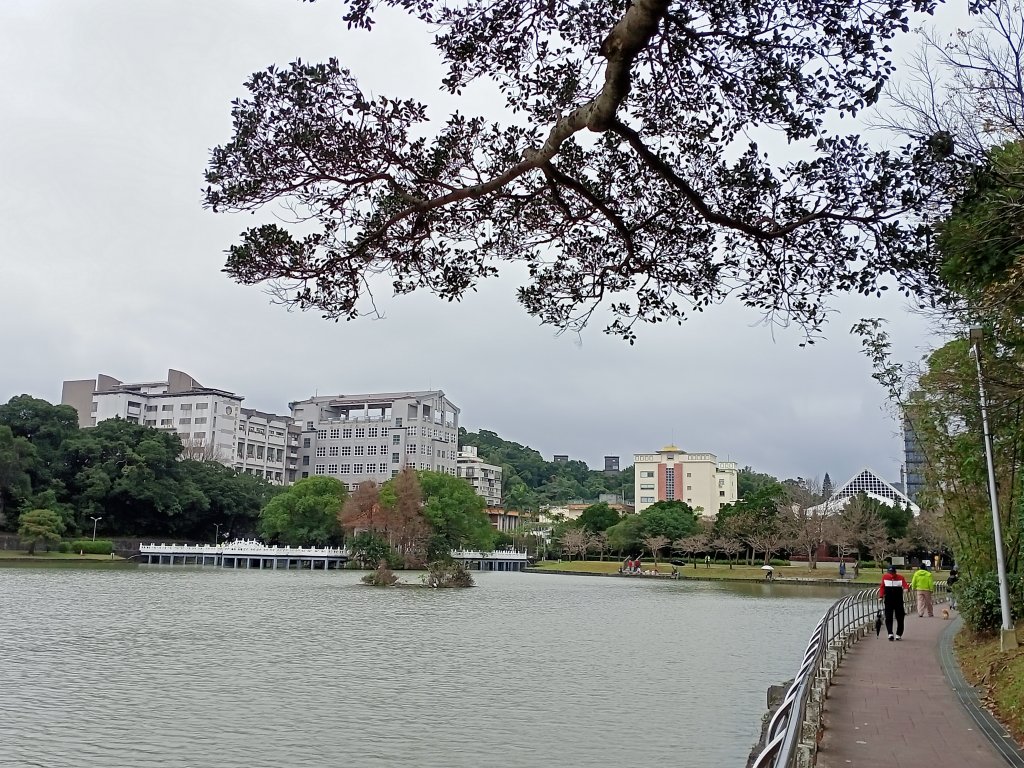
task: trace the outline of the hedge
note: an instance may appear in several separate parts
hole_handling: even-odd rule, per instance
[[[75,540],[70,543],[70,551],[76,553],[106,555],[113,553],[114,546],[113,542],[109,540]]]

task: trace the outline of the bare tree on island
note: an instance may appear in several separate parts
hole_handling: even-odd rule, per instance
[[[880,293],[884,281],[910,292],[932,277],[932,257],[916,215],[945,193],[952,168],[930,142],[877,152],[858,136],[841,136],[823,126],[873,105],[893,71],[889,44],[938,0],[829,0],[827,6],[795,0],[708,0],[687,4],[665,0],[609,0],[581,11],[573,4],[534,0],[457,4],[436,0],[342,1],[342,20],[352,28],[386,34],[373,18],[380,5],[398,8],[422,21],[448,71],[441,87],[457,96],[479,79],[496,83],[515,117],[506,124],[459,112],[440,119],[415,99],[367,95],[339,60],[268,67],[250,76],[247,96],[233,102],[234,137],[210,153],[204,204],[215,211],[253,211],[273,202],[295,212],[296,232],[276,223],[252,227],[230,248],[225,271],[243,285],[268,282],[281,302],[337,319],[375,311],[370,290],[378,275],[399,294],[422,290],[457,301],[508,262],[525,264],[530,275],[517,297],[529,313],[558,328],[581,328],[602,302],[612,313],[606,331],[633,340],[636,322],[676,321],[730,296],[780,322],[795,322],[812,334],[823,324],[829,295],[838,292]],[[790,141],[776,160],[751,138],[753,130],[776,129]]]

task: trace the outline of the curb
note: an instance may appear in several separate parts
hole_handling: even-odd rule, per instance
[[[961,704],[978,726],[981,731],[1008,765],[1018,768],[1024,768],[1024,750],[1006,730],[982,704],[977,691],[964,677],[953,652],[953,638],[963,625],[960,615],[940,636],[938,651],[939,659],[943,673]]]

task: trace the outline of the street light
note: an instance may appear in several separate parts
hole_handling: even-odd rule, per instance
[[[99,520],[103,519],[102,516],[90,516],[94,523],[92,538],[94,542],[96,539],[96,534],[97,524]]]
[[[215,526],[215,539],[214,543],[216,547],[220,542],[220,538],[219,529],[222,524],[218,522]]]
[[[991,510],[993,522],[997,569],[1000,597],[1002,623],[1000,640],[1002,651],[1017,648],[1015,630],[1011,615],[1006,571],[1002,539],[1001,520],[999,513],[991,440],[987,410],[987,403],[983,380],[981,361],[981,345],[984,335],[982,326],[971,326],[969,333],[972,351],[976,361],[986,457]]]

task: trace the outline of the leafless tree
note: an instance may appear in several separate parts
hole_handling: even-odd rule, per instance
[[[605,554],[609,547],[608,537],[606,533],[602,531],[597,533],[592,536],[590,547],[593,550],[599,553],[599,558],[602,562]]]
[[[733,569],[734,560],[737,555],[745,549],[744,544],[738,539],[733,537],[723,536],[715,539],[711,542],[711,546],[716,550],[721,552],[727,556],[729,560],[729,568]]]
[[[665,548],[670,543],[670,539],[664,536],[645,536],[642,540],[644,545],[651,553],[653,557],[655,570],[657,570],[658,558],[661,550]]]
[[[190,460],[202,462],[214,462],[226,464],[228,456],[226,451],[216,445],[214,441],[191,437],[181,440],[182,448],[179,458],[183,460]]]
[[[694,568],[696,568],[696,555],[706,549],[708,545],[708,540],[706,536],[698,534],[679,539],[672,543],[674,550],[690,557]]]
[[[786,500],[780,506],[780,513],[783,518],[786,536],[793,547],[807,553],[809,569],[817,569],[817,558],[820,547],[827,544],[830,525],[829,521],[836,508],[833,500],[824,500],[816,481],[805,481],[802,483],[789,486]]]
[[[561,536],[561,545],[563,550],[568,554],[570,563],[574,554],[579,556],[581,560],[586,558],[586,554],[592,543],[592,537],[590,533],[582,528],[570,528]]]

